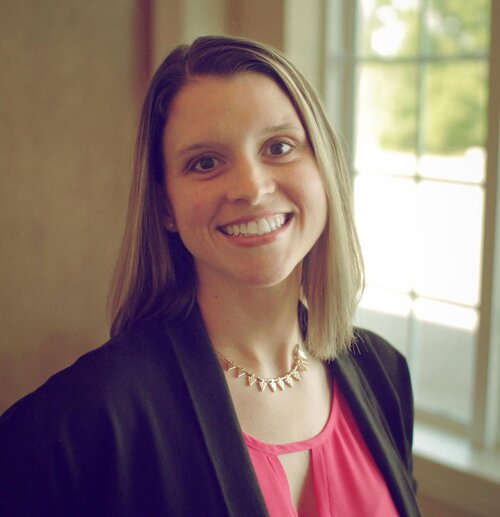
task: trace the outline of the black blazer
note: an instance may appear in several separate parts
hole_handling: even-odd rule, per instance
[[[186,319],[174,323],[160,320],[140,324],[116,337],[103,346],[82,356],[75,364],[50,378],[43,386],[14,405],[0,417],[0,515],[7,516],[190,516],[266,516],[267,512],[242,435],[226,383],[208,338],[199,310],[196,306]],[[400,516],[419,516],[414,494],[414,483],[411,471],[411,451],[413,412],[410,380],[405,360],[398,352],[380,338],[366,331],[358,331],[352,352],[331,362],[331,371],[348,402],[364,437],[386,481]]]

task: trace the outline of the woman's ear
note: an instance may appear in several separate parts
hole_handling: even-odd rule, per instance
[[[161,213],[160,214],[161,223],[167,231],[173,232],[177,232],[177,227],[174,214],[169,202],[166,198],[165,200],[160,201],[159,205]]]
[[[168,231],[173,232],[177,232],[177,227],[174,214],[173,213],[168,205],[164,206],[163,207],[163,208],[161,216],[161,220],[163,225],[166,229]]]

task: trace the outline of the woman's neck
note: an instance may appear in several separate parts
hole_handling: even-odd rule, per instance
[[[217,282],[204,281],[199,283],[197,297],[202,315],[214,348],[227,357],[251,370],[257,370],[262,375],[275,375],[277,371],[286,371],[290,368],[293,357],[293,349],[301,340],[297,309],[300,292],[300,275],[297,271],[279,285],[264,288],[244,286]]]

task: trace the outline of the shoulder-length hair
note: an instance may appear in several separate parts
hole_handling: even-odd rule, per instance
[[[332,359],[340,352],[348,348],[353,338],[352,319],[363,285],[363,265],[353,215],[349,176],[341,146],[326,117],[323,107],[315,92],[296,68],[276,50],[255,42],[238,38],[209,36],[196,39],[191,45],[179,45],[166,58],[152,79],[144,104],[136,144],[135,172],[130,195],[127,224],[110,294],[109,307],[112,321],[111,335],[115,335],[139,321],[161,316],[172,319],[181,317],[191,311],[196,295],[196,278],[193,259],[176,233],[168,232],[164,226],[165,183],[162,138],[172,99],[195,76],[214,75],[226,77],[245,72],[255,72],[268,76],[280,86],[292,102],[305,128],[320,171],[328,202],[328,216],[324,231],[304,260],[302,271],[303,303],[308,307],[306,344],[311,354],[322,359]]]

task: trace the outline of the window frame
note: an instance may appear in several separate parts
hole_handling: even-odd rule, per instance
[[[484,189],[483,236],[481,253],[480,296],[478,305],[479,321],[476,333],[475,362],[473,374],[473,411],[470,426],[463,426],[443,417],[429,414],[421,410],[416,411],[416,420],[463,435],[476,447],[500,447],[500,381],[496,380],[500,373],[500,281],[500,210],[496,209],[500,200],[499,171],[499,130],[500,90],[496,85],[500,84],[500,2],[491,0],[490,53],[474,55],[454,55],[448,59],[469,59],[486,58],[489,76],[486,121],[487,136],[485,144],[486,154],[486,168],[484,181],[478,184]],[[325,36],[325,66],[330,72],[324,74],[325,80],[323,86],[325,101],[330,116],[345,142],[349,151],[354,150],[355,126],[355,91],[357,67],[358,62],[388,62],[383,57],[359,58],[356,54],[357,30],[357,11],[360,0],[325,0],[325,24],[329,29],[323,31]],[[411,58],[391,58],[390,62],[416,62],[424,59],[426,63],[433,60],[423,54],[424,44],[421,30],[419,40],[419,55]],[[355,173],[352,152],[347,152],[352,178]],[[420,21],[421,25],[428,0],[421,0]],[[418,84],[418,98],[420,103],[422,85]],[[420,83],[422,79],[421,66],[417,72]],[[416,141],[416,151],[420,152],[420,142]]]

